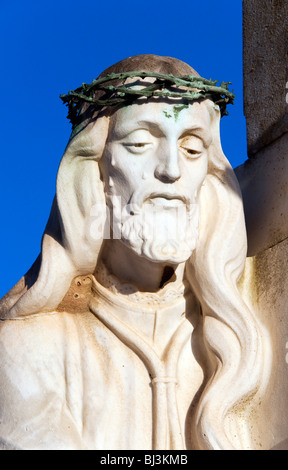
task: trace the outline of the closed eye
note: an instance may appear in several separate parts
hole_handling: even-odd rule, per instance
[[[139,142],[141,143],[126,143],[123,145],[128,146],[139,147],[143,147],[147,145],[149,145],[149,143],[143,143]]]
[[[131,152],[132,153],[141,153],[147,150],[153,144],[149,142],[130,142],[132,143],[126,142],[128,143],[123,143],[123,146],[127,148],[127,150]]]
[[[133,144],[127,144],[128,146],[131,145],[129,146],[139,147],[143,147],[150,144],[144,143],[133,143],[135,144],[131,143]]]
[[[201,153],[195,150],[189,149],[185,149],[186,152],[192,155],[198,154]]]
[[[200,151],[188,148],[182,147],[181,146],[182,151],[184,151],[188,157],[192,158],[196,158],[200,157],[201,153]]]

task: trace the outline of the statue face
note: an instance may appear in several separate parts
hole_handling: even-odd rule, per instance
[[[186,105],[159,102],[132,104],[116,111],[111,119],[110,130],[104,153],[100,162],[100,167],[105,186],[106,197],[109,207],[113,209],[113,221],[114,235],[119,238],[139,254],[155,261],[168,261],[175,263],[187,260],[195,247],[198,228],[198,212],[197,195],[207,173],[208,161],[207,150],[211,142],[210,125],[210,116],[205,102]]]

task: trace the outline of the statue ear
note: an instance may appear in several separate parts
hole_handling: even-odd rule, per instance
[[[71,137],[60,164],[57,177],[56,194],[42,240],[41,255],[28,272],[0,302],[0,318],[10,318],[55,310],[65,295],[74,277],[83,274],[90,274],[94,272],[103,239],[106,211],[105,197],[99,171],[98,162],[102,155],[107,137],[109,121],[107,117],[101,117],[81,130],[78,134]]]

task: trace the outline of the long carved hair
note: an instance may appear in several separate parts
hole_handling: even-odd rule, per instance
[[[201,305],[203,324],[203,342],[205,349],[205,378],[193,418],[189,439],[195,449],[253,449],[246,418],[257,401],[263,383],[262,374],[265,359],[260,326],[255,316],[242,299],[238,286],[244,268],[247,246],[243,207],[239,186],[233,171],[221,148],[219,127],[220,112],[210,100],[205,102],[211,116],[213,141],[209,149],[209,163],[208,174],[200,191],[200,228],[197,246],[186,266],[186,276]],[[55,311],[68,290],[72,281],[76,276],[94,273],[103,238],[96,239],[90,235],[92,207],[105,205],[103,185],[100,176],[98,162],[102,155],[108,133],[109,113],[90,113],[86,121],[87,109],[83,111],[83,127],[71,136],[58,171],[56,194],[42,241],[41,254],[29,271],[0,302],[0,319],[5,320],[46,312]],[[151,55],[127,58],[102,73],[141,70],[176,74],[197,74],[190,66],[176,59]]]

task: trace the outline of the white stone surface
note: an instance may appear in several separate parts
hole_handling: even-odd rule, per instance
[[[271,346],[271,363],[267,362],[263,364],[264,370],[271,370],[268,386],[259,403],[259,408],[255,418],[255,424],[259,424],[259,436],[258,440],[259,448],[263,450],[277,449],[282,450],[288,450],[288,428],[286,416],[288,403],[287,399],[288,393],[288,340],[287,307],[288,303],[287,292],[287,239],[253,257],[247,259],[242,292],[244,297],[265,327],[267,340]]]
[[[235,170],[243,193],[248,237],[248,254],[243,281],[243,294],[265,327],[271,344],[271,375],[267,392],[263,397],[259,411],[261,434],[260,441],[264,449],[288,450],[288,427],[286,418],[288,406],[288,340],[287,255],[287,245],[288,227],[287,210],[288,204],[287,181],[287,160],[288,146],[287,133],[282,138],[271,144],[242,166]]]
[[[288,134],[284,134],[281,138],[277,140],[258,153],[255,157],[248,160],[241,166],[235,170],[242,191],[248,237],[248,255],[253,256],[269,248],[286,239],[288,234],[288,185],[287,181],[288,169]]]

